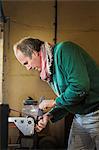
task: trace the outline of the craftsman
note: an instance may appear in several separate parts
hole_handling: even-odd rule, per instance
[[[21,40],[14,45],[14,53],[18,61],[29,70],[34,69],[39,71],[41,79],[49,84],[56,94],[57,96],[55,100],[45,100],[38,106],[42,109],[49,107],[52,109],[42,117],[38,123],[36,127],[37,132],[40,132],[44,128],[45,128],[49,120],[55,122],[59,120],[65,116],[70,112],[75,115],[73,121],[71,128],[68,145],[68,150],[99,150],[99,67],[88,53],[82,48],[78,45],[74,43],[69,41],[57,43],[56,45],[52,45],[47,42],[42,41],[38,39],[30,38],[32,37],[28,37]]]

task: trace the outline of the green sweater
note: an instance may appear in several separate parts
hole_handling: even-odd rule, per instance
[[[84,51],[81,47],[73,43],[68,41],[69,42],[62,42],[55,45],[54,50],[53,72],[52,75],[52,81],[49,83],[51,87],[57,95],[58,96],[55,100],[56,102],[56,106],[49,112],[53,115],[52,122],[59,120],[65,116],[70,112],[74,114],[86,114],[96,110],[99,108],[99,67],[95,62],[88,54],[88,53]]]

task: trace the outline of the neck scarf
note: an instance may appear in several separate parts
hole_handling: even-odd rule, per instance
[[[41,58],[41,69],[40,78],[45,81],[50,82],[51,78],[51,68],[53,59],[52,50],[53,50],[52,45],[46,42],[41,46],[40,54]]]

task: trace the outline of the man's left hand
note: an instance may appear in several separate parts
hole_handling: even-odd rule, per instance
[[[39,108],[43,110],[45,110],[49,108],[53,108],[55,105],[55,100],[44,100],[39,104]]]

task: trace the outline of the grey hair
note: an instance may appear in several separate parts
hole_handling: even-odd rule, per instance
[[[20,41],[15,44],[14,44],[13,48],[15,53],[17,53],[17,50],[20,50],[24,55],[29,57],[32,58],[32,54],[34,50],[35,51],[39,52],[42,44],[44,44],[44,41],[38,40],[40,39],[35,39],[30,37],[26,37],[20,40]]]

